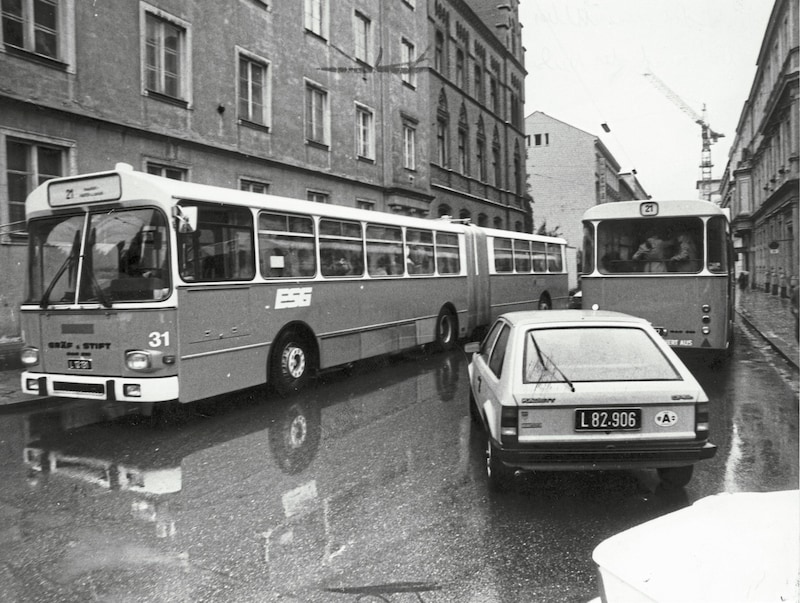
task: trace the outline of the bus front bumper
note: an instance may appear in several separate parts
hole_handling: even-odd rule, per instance
[[[163,402],[177,400],[179,389],[177,376],[163,377],[129,378],[75,375],[54,375],[24,371],[21,375],[21,389],[23,393],[40,396],[54,396],[58,397],[141,403]]]

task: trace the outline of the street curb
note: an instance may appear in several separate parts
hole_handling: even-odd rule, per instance
[[[760,331],[758,327],[754,323],[746,314],[737,308],[736,312],[749,327],[775,351],[798,371],[800,367],[791,355],[786,353],[784,349]]]

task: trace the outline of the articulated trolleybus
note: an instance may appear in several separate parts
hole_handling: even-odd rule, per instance
[[[734,312],[733,251],[728,214],[724,210],[706,201],[648,201],[609,202],[589,208],[583,215],[582,291],[583,307],[615,310],[642,317],[650,321],[672,347],[728,353],[732,347]]]
[[[448,221],[415,218],[176,181],[138,172],[123,163],[112,171],[50,180],[33,191],[26,202],[29,237],[28,293],[20,311],[24,337],[22,391],[31,394],[131,402],[193,401],[269,382],[280,395],[301,389],[318,370],[426,344],[452,348],[458,339],[483,328],[504,311],[566,306],[567,290],[563,239],[488,229]]]

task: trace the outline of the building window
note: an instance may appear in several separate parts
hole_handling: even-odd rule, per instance
[[[146,171],[147,173],[175,180],[186,181],[187,170],[183,168],[179,168],[155,162],[148,161],[146,165]]]
[[[483,72],[481,66],[476,64],[474,68],[474,77],[475,95],[480,102],[483,102],[484,98],[483,79]]]
[[[469,171],[469,150],[468,143],[469,137],[467,116],[466,112],[466,108],[462,105],[460,112],[457,135],[458,155],[458,170],[463,175],[468,175]]]
[[[2,0],[2,33],[4,45],[20,48],[41,55],[55,59],[59,58],[59,27],[60,19],[58,2],[54,0]]]
[[[435,35],[434,69],[441,74],[445,75],[446,64],[445,60],[445,47],[444,36],[441,31],[437,31]]]
[[[7,207],[0,206],[0,224],[9,224],[8,232],[21,235],[25,233],[25,199],[31,191],[48,179],[64,175],[67,153],[67,148],[8,137],[6,141],[6,175],[8,190],[8,202]]]
[[[327,39],[328,21],[327,13],[328,11],[328,0],[305,0],[304,23],[305,29],[323,38]]]
[[[354,21],[355,53],[355,58],[360,61],[367,64],[372,64],[372,37],[371,20],[360,12],[356,11]]]
[[[306,89],[306,140],[324,145],[328,145],[328,96],[327,92],[311,84],[307,84]]]
[[[408,66],[410,68],[401,72],[401,78],[403,82],[413,87],[416,87],[416,72],[411,69],[414,65],[416,59],[415,48],[414,44],[406,39],[402,39],[401,44],[401,62]]]
[[[370,200],[364,199],[356,199],[356,208],[372,211],[376,210],[375,209],[375,202]]]
[[[494,179],[494,185],[500,189],[502,186],[502,180],[501,176],[502,174],[501,155],[499,137],[496,131],[492,145],[492,167]]]
[[[496,78],[490,75],[489,88],[490,86],[490,105],[491,109],[494,113],[499,115],[500,111],[499,91],[498,86],[498,82]]]
[[[502,218],[496,216],[493,220],[493,227],[496,229],[503,229],[503,222]]]
[[[309,190],[307,192],[307,200],[310,201],[320,203],[329,203],[329,194],[317,191]]]
[[[243,178],[240,178],[240,190],[244,191],[257,193],[262,194],[268,194],[269,192],[270,184],[266,182]]]
[[[269,127],[269,68],[268,64],[240,54],[239,63],[239,91],[238,114],[239,119],[245,121]]]
[[[409,125],[405,124],[403,126],[403,165],[405,169],[416,170],[416,129]]]
[[[534,146],[543,146],[541,145],[548,146],[549,144],[549,133],[543,134],[534,134]]]
[[[465,73],[465,63],[464,52],[459,48],[456,52],[456,64],[455,68],[456,72],[455,74],[456,78],[456,86],[460,89],[466,92]]]
[[[374,117],[372,111],[362,105],[356,105],[356,137],[357,155],[361,158],[374,159],[375,154],[374,149]]]
[[[436,133],[437,145],[437,162],[442,167],[447,167],[448,161],[447,163],[448,156],[447,149],[448,129],[448,125],[446,120],[440,117],[437,121],[437,129]]]
[[[145,11],[145,30],[143,55],[144,59],[144,84],[146,92],[159,94],[173,98],[187,100],[191,89],[188,48],[188,28],[185,24],[154,9]]]

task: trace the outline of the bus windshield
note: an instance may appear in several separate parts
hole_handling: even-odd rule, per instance
[[[167,298],[172,283],[169,274],[167,222],[163,214],[152,208],[139,209],[106,211],[88,214],[66,215],[31,221],[29,229],[29,270],[27,302],[46,306],[51,303],[100,303],[108,307],[112,302],[157,301]]]
[[[677,218],[628,219],[606,220],[599,223],[597,230],[598,269],[601,274],[632,273],[675,273],[696,274],[703,270],[706,263],[704,256],[704,221],[699,217],[681,217]],[[713,272],[725,272],[724,238],[721,244],[722,253],[709,253],[707,268]],[[591,227],[587,224],[586,232],[591,233]]]

